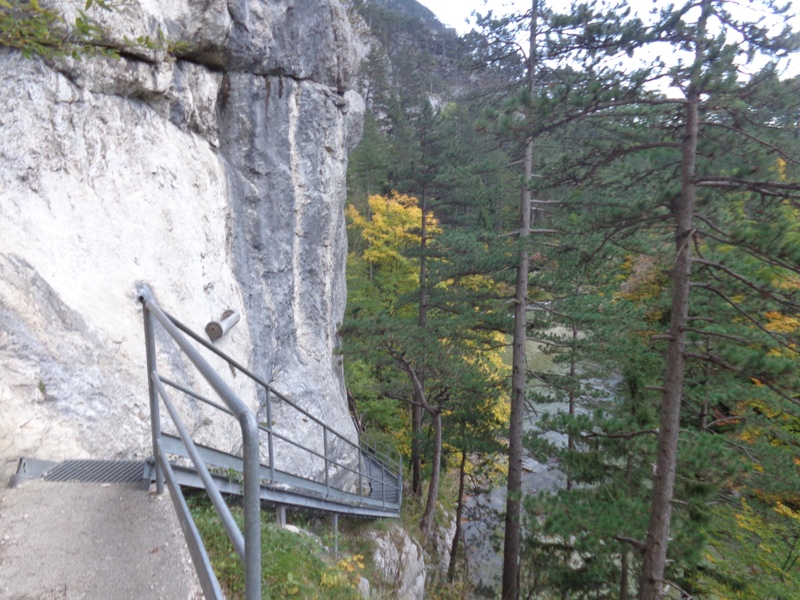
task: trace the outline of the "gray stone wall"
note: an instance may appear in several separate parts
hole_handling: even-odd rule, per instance
[[[164,308],[198,331],[229,307],[242,312],[242,322],[218,344],[316,416],[354,441],[356,435],[347,411],[336,332],[344,311],[346,243],[343,214],[347,153],[360,136],[363,102],[350,88],[356,61],[348,19],[338,0],[167,0],[156,3],[143,0],[123,3],[118,11],[94,13],[106,29],[106,43],[123,49],[123,58],[27,59],[12,50],[0,49],[0,439],[6,440],[0,458],[8,461],[23,454],[44,459],[149,455],[147,398],[141,312],[136,300],[138,285],[148,284]],[[187,403],[185,416],[200,438],[222,447],[237,448],[235,424],[213,420],[204,408]],[[321,437],[312,425],[287,416],[278,405],[275,425],[321,448]],[[177,44],[179,56],[168,56],[164,49],[123,48],[126,38],[163,35]],[[168,348],[160,353],[178,377],[205,390],[201,381]],[[278,450],[279,459],[311,474],[316,465],[285,447]],[[245,401],[256,406],[256,391],[239,377],[230,380]],[[67,14],[81,3],[58,3]]]

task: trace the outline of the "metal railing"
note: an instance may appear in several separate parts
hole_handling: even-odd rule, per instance
[[[355,443],[295,403],[237,362],[223,353],[180,322],[163,312],[149,293],[142,293],[150,402],[152,434],[158,493],[163,492],[164,480],[168,484],[188,541],[192,535],[198,542],[188,544],[207,598],[222,597],[214,574],[179,487],[178,478],[168,455],[177,455],[190,459],[220,518],[245,568],[246,599],[251,600],[261,597],[260,500],[325,510],[338,514],[353,514],[365,516],[398,516],[402,498],[402,460],[398,452]],[[239,423],[242,439],[242,457],[199,445],[193,440],[174,405],[167,388],[235,418]],[[158,322],[209,384],[222,402],[218,403],[159,374],[156,362],[154,320]],[[200,354],[189,339],[202,346],[253,382],[261,395],[259,414],[264,416],[263,420],[257,417]],[[321,430],[322,452],[274,430],[273,422],[275,397],[281,404],[281,417],[291,422],[286,413],[289,409]],[[276,464],[276,443],[286,444],[318,461],[324,467],[318,479],[298,475]],[[244,535],[240,530],[219,491],[220,487],[243,495]],[[241,471],[244,476],[240,484],[220,483],[220,475],[212,472],[214,466]],[[164,406],[178,434],[174,436],[162,432],[160,404]],[[358,465],[344,463],[337,456],[357,455]],[[267,462],[262,465],[259,456],[262,450],[266,450]],[[331,452],[335,445],[341,446],[338,453]]]
[[[262,465],[262,480],[295,487],[346,502],[387,508],[394,507],[398,509],[402,501],[402,460],[400,454],[392,449],[383,449],[373,445],[356,443],[321,420],[277,390],[257,375],[221,351],[176,319],[169,317],[174,326],[187,336],[220,358],[232,368],[246,376],[264,392],[259,412],[264,418],[258,420],[258,428],[266,437],[267,464]],[[316,424],[319,428],[323,453],[282,434],[273,428],[274,397],[279,399],[284,407],[294,411],[296,415],[288,415],[285,410],[281,417],[290,422],[297,418],[304,418]],[[324,462],[323,484],[315,479],[297,475],[276,466],[275,441],[281,441]],[[355,468],[334,458],[330,451],[336,439],[359,457],[359,466]],[[164,383],[189,396],[219,411],[230,414],[227,408],[167,379],[161,379]],[[346,477],[340,477],[344,482],[337,485],[331,481],[330,474],[334,467],[358,479],[357,492],[347,492],[345,485],[348,481]],[[371,458],[381,464],[380,476],[369,474],[365,458]]]
[[[164,404],[176,428],[197,473],[203,481],[209,497],[219,516],[244,567],[245,573],[245,594],[247,600],[261,600],[261,578],[259,436],[258,425],[254,415],[235,393],[179,331],[170,318],[162,311],[153,298],[143,294],[141,298],[144,308],[144,319],[153,448],[156,467],[156,484],[158,493],[163,493],[164,477],[170,486],[170,490],[182,521],[193,521],[175,479],[172,467],[160,444],[161,433],[159,397]],[[213,480],[192,439],[175,408],[158,373],[157,366],[153,317],[157,320],[209,384],[239,422],[242,436],[244,535],[239,528]],[[202,543],[189,545],[201,579],[210,589],[203,589],[207,597],[223,597]],[[201,568],[210,572],[200,573]]]

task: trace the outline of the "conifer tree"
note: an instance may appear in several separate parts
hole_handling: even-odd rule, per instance
[[[498,295],[492,278],[463,269],[464,255],[450,260],[446,246],[432,243],[442,231],[430,210],[423,215],[415,197],[394,195],[391,199],[375,196],[370,199],[371,217],[367,219],[351,206],[349,211],[352,227],[358,229],[363,242],[361,256],[352,256],[350,268],[353,275],[366,270],[365,262],[372,265],[373,278],[358,277],[358,285],[352,285],[348,318],[343,328],[346,350],[402,373],[404,378],[384,377],[384,394],[420,408],[431,422],[433,446],[429,462],[430,474],[424,510],[420,523],[421,535],[425,541],[432,530],[443,463],[444,443],[451,437],[463,440],[468,432],[471,440],[480,431],[493,439],[495,431],[489,425],[503,416],[502,395],[498,395],[498,382],[504,379],[502,364],[493,359],[504,344],[496,325],[501,320],[496,307]],[[436,258],[428,263],[427,323],[418,327],[420,276],[418,251],[420,236],[419,221],[425,217],[431,252]],[[479,415],[484,422],[481,426],[463,427]]]
[[[738,21],[725,1],[702,0],[663,8],[650,25],[637,20],[585,22],[573,15],[579,34],[553,41],[557,52],[569,51],[572,65],[581,60],[586,70],[576,74],[576,82],[555,83],[548,95],[569,108],[557,118],[571,127],[572,143],[561,162],[551,160],[555,181],[583,186],[603,184],[603,197],[596,190],[593,205],[583,206],[594,223],[589,228],[606,232],[598,248],[583,251],[595,255],[611,245],[625,246],[633,231],[673,232],[673,251],[651,237],[655,257],[670,274],[669,298],[651,343],[654,350],[665,340],[663,383],[652,386],[662,393],[655,474],[649,525],[642,540],[623,535],[635,550],[644,549],[640,598],[662,598],[667,585],[677,585],[665,573],[668,538],[681,528],[671,527],[671,513],[692,519],[674,507],[677,470],[684,455],[677,443],[689,413],[699,419],[698,441],[717,442],[707,428],[713,411],[729,410],[734,395],[747,393],[757,372],[770,382],[774,401],[792,396],[784,387],[794,385],[783,366],[756,359],[749,351],[756,347],[761,357],[772,343],[785,348],[788,340],[778,338],[763,324],[771,303],[780,312],[794,311],[795,294],[775,289],[764,271],[795,270],[791,261],[775,260],[769,236],[778,233],[766,224],[768,213],[792,201],[798,185],[776,176],[771,164],[794,163],[794,148],[772,116],[757,108],[767,91],[778,83],[775,68],[767,64],[747,79],[738,72],[755,55],[778,57],[794,47],[793,35],[762,22]],[[623,50],[634,54],[639,47],[661,47],[678,58],[672,66],[656,60],[635,71],[618,71],[607,57]],[[748,257],[740,268],[708,256],[729,253],[729,245],[743,249]],[[744,223],[734,225],[725,209],[736,198],[749,207]],[[680,93],[665,95],[652,85],[661,79]],[[713,489],[725,480],[714,475],[700,485]],[[747,222],[748,237],[737,234]],[[768,234],[756,240],[755,229]],[[773,3],[764,2],[764,9],[775,9]],[[541,101],[536,110],[550,110]],[[694,444],[684,438],[684,450]]]

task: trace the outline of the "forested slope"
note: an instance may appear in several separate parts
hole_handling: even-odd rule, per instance
[[[376,37],[359,77],[368,108],[363,141],[351,156],[349,175],[349,305],[343,329],[347,380],[367,434],[391,440],[407,454],[423,539],[429,530],[442,477],[456,493],[445,495],[461,516],[464,498],[505,477],[510,404],[541,416],[525,437],[526,453],[564,473],[564,488],[520,499],[521,549],[506,558],[503,598],[790,598],[797,595],[800,528],[797,344],[800,322],[798,80],[782,68],[798,42],[786,12],[766,2],[752,2],[746,11],[731,1],[700,0],[673,5],[656,1],[652,13],[637,14],[592,1],[561,15],[537,0],[528,13],[481,20],[481,29],[461,38],[397,4],[364,2],[358,6]],[[515,367],[527,381],[518,394],[512,387],[510,350],[514,332],[546,348],[557,368]],[[470,554],[457,528],[448,577],[469,589]],[[514,293],[521,272],[524,303]]]

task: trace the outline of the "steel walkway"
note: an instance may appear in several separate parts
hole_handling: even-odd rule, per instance
[[[144,318],[153,451],[144,479],[155,481],[158,493],[169,487],[206,599],[222,598],[222,593],[181,491],[181,486],[205,489],[245,567],[245,591],[247,600],[261,599],[260,512],[263,504],[320,511],[333,515],[335,527],[339,515],[373,518],[399,516],[402,499],[402,459],[396,452],[382,450],[340,433],[298,405],[184,325],[161,310],[148,289],[140,289]],[[190,434],[181,415],[202,406],[204,416],[210,413],[236,419],[241,433],[241,452],[235,454],[200,444]],[[173,365],[178,350],[208,383],[217,398],[212,399],[167,377],[159,370],[158,357],[169,356]],[[319,434],[317,439],[300,441],[274,426],[273,406],[274,402],[281,402],[280,418],[288,423],[300,418]],[[220,375],[220,371],[244,375],[254,386],[259,411],[250,410]],[[306,457],[307,463],[315,466],[313,476],[294,474],[290,465],[281,464],[275,449],[279,446]],[[240,528],[229,511],[223,494],[243,496],[244,530]],[[208,359],[222,362],[223,369],[213,369]],[[170,431],[162,430],[162,417]],[[184,373],[181,381],[192,379]]]
[[[311,480],[304,479],[276,469],[273,477],[265,464],[260,466],[261,474],[260,499],[265,504],[367,518],[399,517],[399,489],[397,477],[380,462],[362,451],[364,482],[371,482],[363,487],[363,494],[327,490],[324,484]],[[217,489],[225,495],[242,495],[241,477],[242,473],[242,458],[207,447],[196,445],[208,464],[225,471],[209,472]],[[182,487],[205,489],[205,485],[195,469],[171,461],[177,483]],[[183,450],[181,439],[162,433],[161,446],[169,454],[180,455]],[[144,468],[144,480],[155,482],[155,463],[149,459]]]

